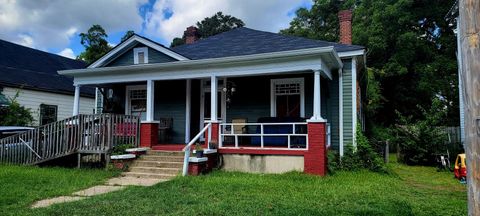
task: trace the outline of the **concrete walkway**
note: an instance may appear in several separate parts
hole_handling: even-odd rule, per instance
[[[161,182],[168,181],[168,179],[141,178],[131,177],[117,177],[108,180],[104,185],[100,185],[91,187],[84,190],[78,191],[73,193],[69,196],[61,196],[53,198],[41,200],[34,203],[30,208],[38,208],[47,207],[51,205],[60,203],[71,202],[81,200],[92,196],[99,195],[111,192],[120,190],[126,188],[125,186],[151,186]]]

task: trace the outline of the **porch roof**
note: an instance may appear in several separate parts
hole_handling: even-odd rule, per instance
[[[333,46],[314,48],[247,55],[217,58],[202,59],[196,60],[186,60],[164,63],[134,65],[111,67],[90,68],[69,70],[64,70],[57,72],[60,74],[74,77],[74,84],[81,85],[111,83],[144,81],[149,80],[161,80],[184,79],[206,78],[214,75],[220,77],[249,76],[274,74],[290,72],[294,72],[314,70],[320,70],[325,77],[331,78],[331,71],[343,67],[343,65],[338,54]]]

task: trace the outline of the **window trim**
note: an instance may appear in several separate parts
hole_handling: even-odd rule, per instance
[[[276,110],[277,112],[276,105],[276,101],[277,97],[276,90],[275,86],[278,84],[299,84],[300,86],[300,116],[301,118],[305,118],[305,93],[304,78],[285,78],[283,79],[271,79],[270,92],[270,103],[271,111],[270,116],[272,117],[276,117]]]
[[[134,64],[139,64],[139,60],[138,55],[141,51],[142,52],[144,53],[144,63],[142,64],[147,64],[149,63],[148,58],[149,60],[148,51],[148,47],[138,47],[140,48],[135,48],[133,49],[134,55]]]

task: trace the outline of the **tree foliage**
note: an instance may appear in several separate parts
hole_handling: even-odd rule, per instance
[[[88,63],[88,64],[93,62],[98,59],[110,50],[111,48],[106,40],[108,36],[105,30],[101,26],[97,24],[90,27],[86,33],[80,33],[79,35],[81,39],[81,43],[85,48],[84,52],[83,52],[76,58],[84,61]]]
[[[440,0],[436,1],[420,0],[349,0],[345,1],[337,0],[315,0],[311,9],[299,8],[296,13],[297,17],[292,20],[289,28],[279,31],[285,34],[338,42],[339,27],[337,14],[340,9],[353,8],[353,44],[366,46],[367,51],[368,80],[366,106],[369,123],[386,126],[397,123],[397,117],[396,110],[408,116],[412,116],[412,120],[423,118],[424,113],[417,107],[432,107],[432,98],[439,98],[446,108],[448,118],[443,118],[442,125],[458,125],[458,88],[457,67],[455,54],[456,40],[451,27],[446,22],[444,17],[454,2],[453,0]]]
[[[205,17],[202,21],[198,21],[196,24],[199,32],[200,38],[205,38],[224,32],[228,31],[232,29],[245,26],[245,24],[242,20],[230,15],[225,15],[221,12],[217,12],[217,13],[210,17]],[[181,38],[177,37],[172,40],[171,47],[172,47],[184,44],[185,42],[185,35]]]
[[[132,30],[128,30],[125,34],[121,39],[121,42],[119,43],[123,42],[135,34],[136,33]]]
[[[0,107],[0,126],[31,126],[33,121],[34,120],[30,109],[20,105],[16,100],[19,95],[19,92],[17,92],[14,98],[8,98],[8,105],[6,106]]]

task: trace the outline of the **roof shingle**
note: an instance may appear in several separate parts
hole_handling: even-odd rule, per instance
[[[4,40],[0,40],[0,84],[11,86],[22,87],[26,88],[68,94],[74,94],[73,80],[72,78],[57,74],[58,70],[76,69],[85,68],[85,64],[84,62],[67,58],[57,55],[30,48],[15,44]],[[84,96],[94,96],[94,88],[83,87],[81,93]]]
[[[348,45],[331,42],[309,39],[300,37],[290,36],[268,32],[256,30],[244,27],[240,27],[235,29],[200,40],[192,44],[187,44],[171,48],[172,50],[182,55],[191,59],[198,59],[215,58],[246,55],[273,52],[322,47],[333,46],[337,52],[352,51],[364,49],[364,47],[356,45]]]

